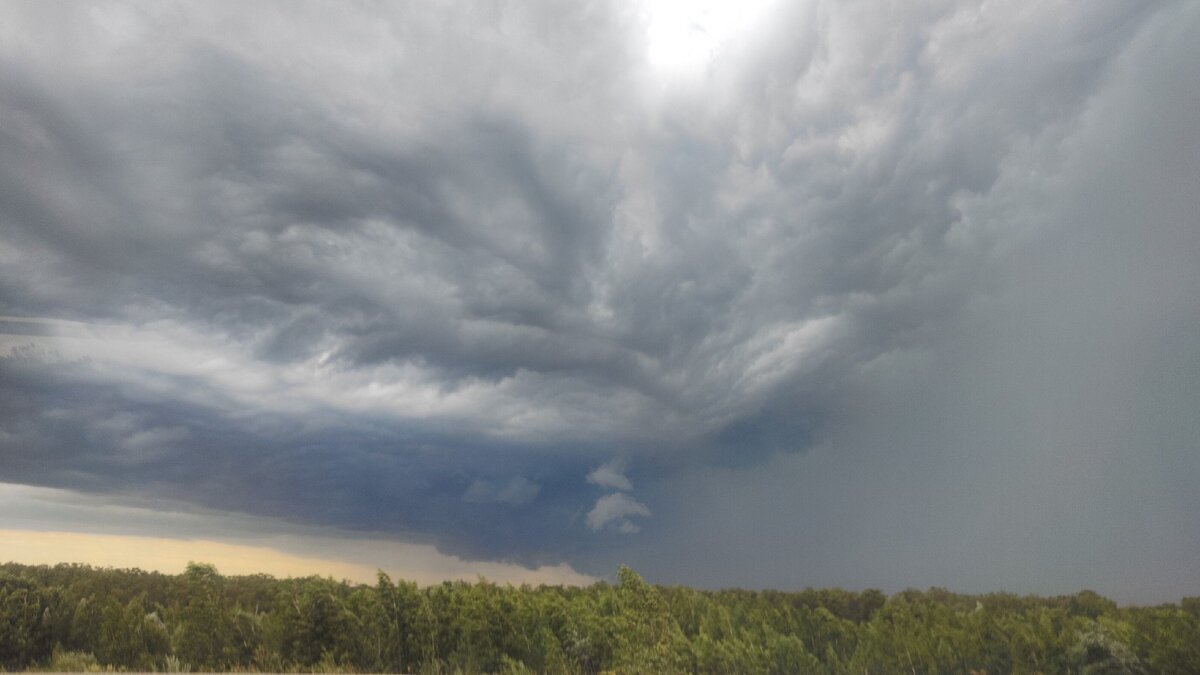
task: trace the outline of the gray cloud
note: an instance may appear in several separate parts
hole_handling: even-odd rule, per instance
[[[1184,75],[1197,58],[1185,32],[1198,13],[1185,2],[1028,5],[951,3],[883,10],[872,3],[809,3],[771,8],[753,30],[673,80],[645,60],[644,16],[623,4],[363,9],[308,3],[244,8],[215,2],[169,6],[9,3],[0,24],[0,480],[161,498],[437,542],[448,551],[556,564],[565,558],[590,572],[634,560],[665,581],[803,585],[798,569],[838,585],[928,583],[978,588],[992,578],[1023,590],[1000,553],[989,560],[951,555],[952,543],[985,531],[1043,563],[1057,585],[1100,553],[1084,541],[1117,539],[1152,520],[1154,561],[1126,553],[1094,566],[1097,583],[1200,553],[1179,516],[1196,505],[1176,483],[1199,472],[1189,402],[1196,400],[1195,86]],[[653,536],[600,546],[588,526],[620,527],[585,484],[629,491],[655,508],[643,525]],[[777,556],[695,555],[693,542],[725,536],[743,551],[774,550]],[[818,542],[800,568],[789,561],[797,530]],[[1033,524],[1005,495],[1058,515]],[[1164,589],[1196,582],[1185,573],[1163,573]],[[920,559],[920,551],[942,551],[942,568]],[[854,567],[867,551],[887,567]],[[646,505],[616,493],[608,506]]]
[[[517,505],[528,503],[536,497],[540,490],[540,486],[519,475],[504,484],[495,484],[482,480],[477,480],[472,483],[463,494],[464,501],[476,503],[495,503]]]

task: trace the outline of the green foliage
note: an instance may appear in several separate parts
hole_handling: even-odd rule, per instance
[[[1176,605],[1122,608],[1091,591],[1055,598],[1022,597],[1009,594],[967,596],[940,589],[901,592],[889,598],[878,591],[808,590],[793,593],[734,590],[712,592],[652,586],[628,568],[620,568],[616,587],[602,582],[586,588],[500,586],[486,581],[445,583],[425,588],[382,575],[370,586],[317,578],[277,580],[267,576],[223,577],[210,565],[192,563],[182,575],[172,576],[129,570],[97,570],[78,565],[42,566],[0,565],[0,667],[7,670],[38,669],[72,672],[139,670],[170,672],[198,671],[595,674],[604,673],[872,674],[877,673],[1109,673],[1200,674],[1200,602],[1191,597]]]
[[[56,672],[103,672],[104,669],[93,654],[86,652],[66,651],[54,649],[49,665],[49,670]]]
[[[1137,656],[1122,638],[1127,638],[1130,632],[1127,625],[1123,625],[1118,622],[1104,621],[1105,616],[1101,616],[1099,621],[1093,620],[1086,621],[1069,653],[1073,671],[1086,675],[1141,675],[1146,672]]]
[[[24,579],[2,573],[0,577],[0,667],[10,669],[20,668],[29,663],[46,658],[51,655],[51,608],[53,594]]]
[[[1116,608],[1116,603],[1090,590],[1084,590],[1072,596],[1069,601],[1068,608],[1071,615],[1096,619],[1104,614],[1113,612]]]
[[[1200,673],[1200,615],[1173,607],[1161,607],[1138,612],[1131,617],[1132,629],[1129,633],[1130,645],[1146,665],[1149,671],[1166,675],[1180,675]]]
[[[617,595],[618,604],[616,646],[613,665],[622,672],[639,673],[675,673],[689,671],[690,651],[688,642],[658,591],[629,568],[622,565],[618,572],[619,585]]]
[[[200,670],[215,670],[227,665],[234,646],[233,637],[233,615],[224,607],[223,580],[212,565],[197,563],[189,563],[181,579],[180,611],[172,639],[173,650],[183,661]]]

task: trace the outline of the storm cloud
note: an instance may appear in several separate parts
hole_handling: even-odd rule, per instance
[[[1168,598],[1196,585],[1200,415],[1200,226],[1200,91],[1195,3],[1089,3],[776,3],[688,59],[662,63],[656,2],[439,4],[7,3],[0,14],[0,481],[214,509],[435,544],[450,554],[607,574],[626,561],[657,581],[720,585],[942,586],[1064,593],[1084,584],[1129,600]]]

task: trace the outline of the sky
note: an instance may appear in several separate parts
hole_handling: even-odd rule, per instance
[[[181,568],[187,559],[211,560],[219,569],[369,579],[376,568],[425,582],[482,575],[502,582],[589,583],[627,564],[655,583],[748,588],[917,588],[1059,594],[1090,588],[1126,603],[1170,602],[1200,589],[1200,79],[1200,3],[1179,1],[677,2],[16,2],[0,4],[0,560]]]

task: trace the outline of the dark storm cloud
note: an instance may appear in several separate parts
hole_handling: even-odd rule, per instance
[[[473,439],[367,417],[301,420],[287,415],[257,414],[252,420],[175,400],[157,400],[144,389],[99,383],[86,363],[61,364],[51,369],[41,360],[9,356],[0,365],[6,382],[0,404],[5,421],[5,473],[11,481],[193,504],[360,532],[383,532],[422,542],[433,537],[445,550],[478,556],[482,554],[530,563],[566,555],[575,547],[588,548],[579,530],[589,497],[574,494],[570,485],[539,486],[539,480],[582,482],[588,466],[575,457],[549,457],[525,447],[494,443],[484,445]],[[553,542],[539,541],[537,531],[556,532]]]
[[[635,532],[686,550],[694,533],[715,531],[749,549],[787,534],[800,510],[902,552],[913,527],[938,530],[934,548],[967,527],[923,508],[885,537],[889,490],[849,511],[787,495],[808,465],[859,489],[895,461],[925,468],[912,489],[961,514],[957,500],[934,488],[948,465],[1014,467],[996,458],[1025,456],[1035,473],[1042,440],[1092,438],[1118,466],[1139,442],[1168,465],[1183,458],[1188,379],[1166,365],[1200,363],[1187,341],[1200,284],[1180,253],[1197,249],[1184,223],[1195,198],[1169,187],[1198,175],[1177,139],[1194,137],[1194,93],[1178,81],[1190,56],[1170,28],[1196,19],[1186,5],[1112,2],[1088,6],[942,3],[888,11],[869,3],[784,5],[693,73],[673,79],[643,61],[645,18],[629,5],[375,8],[305,4],[256,7],[243,15],[222,4],[160,6],[10,4],[0,46],[0,326],[5,326],[3,481],[186,499],[199,504],[340,527],[426,537],[455,552],[600,568],[628,556],[665,577],[680,558]],[[1084,421],[1105,406],[1071,394],[1114,358],[1147,367],[1104,384],[1160,402],[1121,442],[1093,438]],[[788,568],[692,554],[697,582],[790,583]],[[809,524],[836,551],[807,569],[845,570],[846,539]],[[689,486],[712,492],[719,515],[685,504]],[[765,467],[779,467],[777,493],[755,489]],[[1154,477],[1136,473],[1128,498],[1155,490]],[[1050,397],[1019,407],[1010,400],[1028,386]],[[904,585],[916,561],[875,583]],[[1062,368],[1058,393],[1040,378]],[[1022,427],[1044,413],[1038,435]]]

